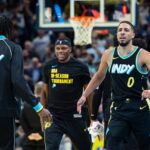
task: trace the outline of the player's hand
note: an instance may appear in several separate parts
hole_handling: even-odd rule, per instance
[[[43,139],[43,137],[38,133],[31,133],[30,136],[29,134],[27,138],[32,141],[32,140],[37,141],[39,141]]]
[[[97,122],[97,120],[92,120],[91,118],[90,122],[90,126],[92,126],[94,122]]]
[[[144,90],[142,93],[142,99],[146,98],[150,98],[150,90]]]
[[[43,108],[38,114],[40,118],[41,125],[42,129],[42,132],[45,128],[45,124],[47,123],[50,123],[52,119],[52,115],[51,114],[47,109]]]
[[[77,111],[80,115],[81,113],[82,106],[84,105],[84,104],[86,100],[86,97],[82,95],[78,101],[77,104]]]

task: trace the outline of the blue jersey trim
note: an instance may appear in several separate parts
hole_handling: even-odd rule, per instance
[[[3,40],[7,38],[3,35],[0,35],[0,40]]]
[[[121,56],[118,49],[117,47],[117,53],[120,58],[125,59],[126,59],[133,55],[138,48],[139,47],[135,47],[133,51],[130,52],[132,53],[130,53],[126,56]]]
[[[140,67],[142,66],[139,66],[138,62],[140,53],[141,53],[142,49],[140,49],[136,57],[136,67],[139,72],[140,73],[145,75],[148,74],[148,70],[144,70]]]

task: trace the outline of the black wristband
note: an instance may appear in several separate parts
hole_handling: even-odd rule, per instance
[[[92,120],[96,120],[98,118],[93,114],[92,113],[90,117],[91,119]]]

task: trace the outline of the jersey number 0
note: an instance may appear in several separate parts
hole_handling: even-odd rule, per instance
[[[127,84],[127,85],[130,89],[134,84],[135,80],[134,82],[134,77],[129,77]]]

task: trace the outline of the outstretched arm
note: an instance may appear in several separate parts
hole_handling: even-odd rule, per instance
[[[16,45],[14,50],[11,62],[11,78],[14,91],[16,94],[16,95],[20,97],[25,101],[31,105],[38,114],[40,117],[40,118],[42,125],[47,121],[48,122],[50,121],[51,115],[49,111],[43,108],[42,104],[40,103],[38,98],[34,96],[34,95],[30,89],[24,78],[23,73],[23,64],[22,51],[21,47],[20,47]]]
[[[88,85],[86,89],[83,93],[81,97],[77,103],[77,110],[80,114],[81,112],[81,108],[85,102],[87,97],[95,90],[93,89],[97,89],[95,88],[100,85],[103,80],[107,71],[110,58],[111,52],[111,50],[106,50],[103,54],[100,65],[97,72],[95,74]]]

